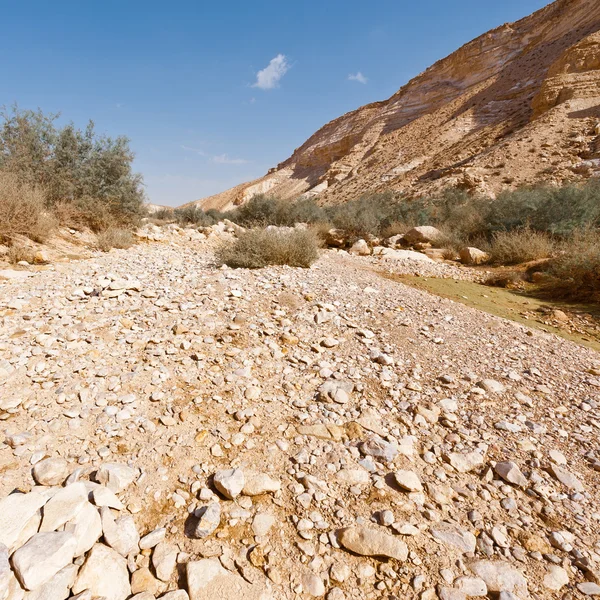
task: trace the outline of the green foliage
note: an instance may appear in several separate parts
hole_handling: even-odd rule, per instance
[[[190,224],[203,227],[209,226],[215,224],[218,220],[218,216],[213,213],[206,212],[195,205],[192,205],[175,209],[174,216],[178,223],[182,225],[188,225]]]
[[[40,111],[20,110],[16,106],[11,109],[4,108],[0,113],[0,170],[14,174],[24,183],[44,190],[46,205],[50,207],[59,203],[71,203],[80,210],[84,217],[92,210],[91,224],[102,222],[97,213],[109,215],[113,222],[132,224],[141,216],[144,197],[141,176],[132,171],[133,154],[125,137],[112,138],[99,135],[94,131],[94,125],[91,121],[84,131],[75,128],[72,123],[60,128],[56,126],[57,115],[46,115]]]
[[[319,256],[319,244],[314,233],[306,229],[293,229],[285,231],[269,229],[252,229],[242,234],[232,243],[226,243],[219,248],[216,255],[220,264],[225,264],[233,268],[248,268],[252,269],[265,267],[271,265],[286,265],[294,267],[309,267]]]
[[[301,198],[295,201],[284,200],[260,194],[253,197],[246,203],[231,211],[220,216],[224,216],[243,227],[262,227],[270,225],[281,226],[292,226],[298,223],[315,223],[324,222],[327,217],[325,211],[310,198]]]

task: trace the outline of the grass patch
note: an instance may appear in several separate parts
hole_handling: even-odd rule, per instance
[[[252,269],[261,268],[272,265],[284,265],[307,268],[317,260],[319,255],[319,244],[316,236],[312,231],[304,229],[296,229],[287,231],[264,229],[255,229],[242,233],[234,242],[222,245],[217,251],[216,256],[219,263],[234,268],[247,268]]]

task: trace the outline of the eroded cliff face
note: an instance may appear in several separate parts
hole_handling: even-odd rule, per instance
[[[600,144],[600,2],[596,0],[559,0],[526,18],[486,33],[430,67],[386,101],[364,106],[325,125],[287,159],[262,178],[197,202],[205,208],[227,209],[265,191],[288,199],[302,194],[317,196],[321,202],[343,202],[367,192],[389,189],[424,195],[445,186],[460,186],[493,194],[504,188],[541,181],[559,183],[600,173],[596,158]]]

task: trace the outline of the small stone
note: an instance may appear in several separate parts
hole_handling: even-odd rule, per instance
[[[39,485],[52,486],[61,485],[69,475],[69,470],[67,460],[57,457],[55,458],[48,458],[37,463],[33,469],[33,474],[34,478]]]
[[[154,597],[158,592],[164,589],[164,585],[157,579],[153,576],[149,568],[143,567],[133,572],[131,576],[131,593],[136,594],[146,592],[150,594]]]
[[[217,471],[214,476],[214,484],[218,491],[223,494],[227,498],[232,500],[239,496],[243,489],[245,484],[245,479],[244,472],[240,469],[233,469],[229,470]]]
[[[32,492],[27,494],[15,493],[8,496],[0,501],[0,543],[6,545],[11,553],[18,547],[26,543],[31,536],[38,531],[39,525],[41,520],[40,509],[46,503],[46,498],[37,492]],[[27,526],[33,522],[34,527]]]
[[[324,596],[326,590],[322,579],[316,575],[312,573],[308,572],[302,576],[302,585],[304,593],[305,593],[312,597],[319,597]]]
[[[463,530],[452,524],[448,523],[441,523],[431,529],[432,536],[441,541],[447,545],[458,549],[464,553],[471,553],[475,552],[477,540],[473,534],[467,531]]]
[[[70,594],[70,590],[76,577],[78,570],[77,565],[69,564],[62,569],[47,582],[33,591],[27,593],[24,600],[65,600]],[[13,596],[8,599],[12,600]]]
[[[102,528],[101,518],[96,508],[88,502],[77,514],[74,518],[65,524],[65,530],[73,534],[77,540],[77,544],[75,552],[75,557],[81,556],[91,549],[95,543],[99,540],[103,533]]]
[[[12,577],[12,573],[9,561],[9,552],[7,546],[0,544],[0,599],[7,599],[9,587]]]
[[[480,560],[470,564],[469,568],[474,574],[485,582],[489,592],[497,593],[504,592],[514,593],[519,597],[523,598],[528,596],[527,581],[521,572],[509,563],[504,561]]]
[[[372,436],[360,444],[359,449],[362,454],[383,460],[387,462],[393,462],[397,456],[399,451],[396,445],[386,441],[378,436]]]
[[[258,513],[254,518],[252,524],[252,528],[255,536],[261,537],[267,535],[272,527],[276,522],[276,518],[272,515],[265,513]]]
[[[69,521],[75,518],[79,512],[88,503],[88,493],[84,483],[78,482],[61,489],[56,494],[55,493],[45,505],[43,511],[43,517],[39,532],[48,532],[56,530]]]
[[[194,529],[193,536],[198,539],[203,539],[211,535],[219,526],[221,518],[221,509],[219,503],[215,502],[199,509],[195,513],[199,520]]]
[[[394,558],[402,562],[406,560],[408,556],[408,549],[405,543],[397,539],[384,531],[369,528],[361,526],[355,526],[344,529],[338,531],[338,539],[340,544],[349,551],[365,556],[382,556]]]
[[[503,393],[506,389],[504,385],[497,381],[492,379],[484,379],[476,385],[481,388],[490,393],[498,394]]]
[[[401,470],[394,473],[394,478],[397,484],[404,490],[411,492],[418,492],[423,491],[423,487],[419,477],[415,472],[403,470]]]
[[[204,559],[199,561],[192,561],[187,564],[187,584],[190,600],[267,600],[266,588],[259,584],[250,584],[239,575],[224,569],[219,561],[214,559]]]
[[[526,487],[528,485],[528,481],[515,463],[511,461],[505,461],[496,463],[494,470],[500,477],[509,483],[522,487]]]
[[[577,587],[582,594],[589,596],[600,596],[600,585],[593,582],[584,582],[577,584]]]
[[[115,551],[102,544],[96,544],[91,550],[83,566],[80,570],[71,592],[77,594],[86,590],[90,591],[93,597],[103,597],[107,600],[126,600],[131,594],[129,575],[127,567],[127,560]]]
[[[546,574],[543,580],[544,586],[548,589],[555,591],[559,591],[569,583],[569,577],[567,571],[562,567],[554,565],[550,565]]]
[[[580,493],[584,493],[585,488],[579,479],[565,469],[555,464],[552,464],[549,469],[552,475],[561,483],[568,488]]]
[[[190,600],[188,593],[184,590],[178,590],[170,592],[160,596],[160,600]]]
[[[454,469],[460,473],[468,473],[484,465],[484,457],[480,452],[476,451],[465,453],[449,453],[445,457]]]
[[[161,580],[167,582],[169,581],[175,569],[177,562],[178,548],[173,544],[165,542],[161,542],[154,547],[152,557],[152,561],[157,577]]]
[[[123,464],[115,463],[104,463],[98,470],[95,477],[97,482],[105,485],[113,492],[118,493],[127,488],[135,479],[137,475],[137,470]]]
[[[118,510],[123,510],[124,506],[115,493],[106,487],[100,486],[93,489],[91,496],[93,501],[96,506],[101,507],[105,506],[111,508]]]
[[[245,479],[245,483],[243,487],[242,494],[249,496],[256,496],[268,493],[277,493],[281,488],[281,484],[279,480],[275,479],[264,473],[248,472],[244,472]]]
[[[140,550],[149,549],[154,547],[165,539],[166,532],[166,528],[158,528],[153,531],[142,537],[139,543]]]
[[[478,578],[462,576],[453,581],[456,588],[464,592],[468,597],[485,597],[488,593],[486,584],[482,579]]]
[[[130,553],[137,551],[140,538],[133,517],[127,515],[115,520],[112,515],[111,510],[107,507],[102,507],[100,513],[105,543],[126,558]]]
[[[318,389],[319,399],[326,402],[328,401],[332,401],[338,404],[347,404],[354,389],[354,384],[347,381],[341,381],[332,379],[325,382]]]
[[[20,582],[27,590],[34,590],[48,581],[73,560],[77,543],[75,537],[69,532],[48,532],[35,534],[27,543],[16,551],[12,558],[13,567]]]

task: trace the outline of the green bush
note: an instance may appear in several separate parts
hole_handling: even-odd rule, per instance
[[[71,124],[58,128],[55,123],[58,115],[46,115],[40,111],[20,110],[16,106],[11,109],[4,108],[0,113],[0,170],[17,176],[20,182],[43,190],[45,203],[49,208],[57,204],[69,203],[76,207],[84,221],[90,214],[90,224],[94,227],[107,221],[107,214],[112,223],[127,225],[136,224],[143,213],[144,194],[141,176],[132,171],[133,154],[125,137],[112,138],[99,135],[94,131],[94,125],[91,121],[83,132]]]
[[[218,222],[214,215],[203,211],[203,210],[195,205],[191,205],[174,210],[174,217],[179,224],[186,225],[190,224],[203,227],[210,226]]]
[[[149,215],[151,219],[167,222],[174,221],[176,218],[174,209],[166,208],[160,208]]]
[[[502,231],[494,233],[488,248],[485,249],[491,254],[492,260],[495,264],[511,265],[518,264],[551,257],[555,251],[555,245],[550,235],[542,232],[535,231],[528,227],[524,227],[510,231]]]
[[[219,263],[234,268],[248,268],[252,269],[265,267],[271,265],[287,265],[295,267],[308,267],[319,258],[319,244],[314,233],[306,229],[295,229],[286,231],[267,229],[253,229],[243,233],[232,243],[225,243],[217,250],[216,257]]]

